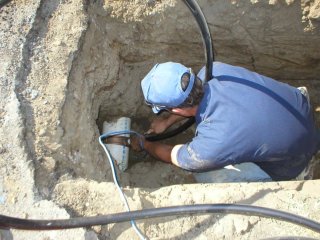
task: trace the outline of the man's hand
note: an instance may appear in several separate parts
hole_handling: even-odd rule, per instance
[[[144,144],[145,140],[144,136],[140,135],[131,135],[130,140],[131,149],[137,152],[140,152],[144,150]]]
[[[149,130],[145,133],[148,134],[158,134],[163,132],[170,126],[167,126],[167,118],[159,117],[156,118],[152,120]]]
[[[150,129],[145,133],[148,134],[152,134],[150,133],[158,134],[163,132],[169,128],[171,126],[176,123],[185,119],[187,118],[185,117],[174,114],[170,114],[169,116],[163,117],[158,117],[153,120],[150,126]]]

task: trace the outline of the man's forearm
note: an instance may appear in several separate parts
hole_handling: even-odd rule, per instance
[[[144,148],[149,154],[158,159],[165,162],[169,163],[173,162],[171,160],[171,152],[173,148],[173,146],[157,142],[153,142],[145,141],[144,144]]]

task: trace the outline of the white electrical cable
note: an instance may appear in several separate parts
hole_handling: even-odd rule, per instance
[[[102,138],[109,137],[107,136],[112,136],[122,134],[131,134],[133,133],[139,135],[138,133],[131,131],[118,131],[120,132],[115,132],[104,134],[99,137],[99,142],[100,144],[103,148],[108,158],[112,172],[114,182],[120,194],[120,196],[125,206],[127,211],[130,212],[130,209],[128,204],[127,199],[121,188],[121,187],[118,181],[116,172],[114,164],[111,156],[108,150],[105,145],[102,141]],[[146,237],[142,234],[140,229],[137,226],[134,220],[131,220],[131,224],[133,228],[137,234],[142,240],[146,240]]]

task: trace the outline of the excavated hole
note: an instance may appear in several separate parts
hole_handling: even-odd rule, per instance
[[[163,14],[159,13],[148,17],[145,21],[131,22],[123,22],[124,20],[113,18],[102,8],[93,4],[88,9],[90,21],[84,37],[81,51],[74,70],[70,78],[71,82],[69,88],[70,95],[64,111],[67,132],[65,136],[66,142],[75,136],[71,134],[75,122],[80,122],[74,116],[80,111],[83,119],[79,128],[87,132],[78,133],[75,128],[74,134],[79,134],[78,142],[71,144],[71,162],[61,164],[60,169],[68,169],[73,173],[73,177],[83,177],[92,178],[99,181],[113,181],[107,158],[102,148],[97,141],[98,134],[102,134],[102,126],[104,121],[111,122],[121,117],[131,117],[131,130],[143,133],[147,130],[153,115],[151,109],[145,105],[140,87],[140,81],[150,68],[156,63],[170,60],[189,63],[194,67],[199,69],[204,63],[202,41],[195,22],[179,24],[178,28],[190,35],[189,31],[197,33],[189,43],[178,40],[179,44],[170,40],[171,36],[175,36],[177,28],[173,25],[177,17],[170,13],[165,14],[173,17],[163,18]],[[157,161],[144,153],[135,153],[130,150],[129,168],[124,172],[119,174],[121,185],[125,186],[155,188],[176,184],[195,183],[191,173],[178,168],[172,165]],[[171,139],[164,141],[171,143],[184,143],[193,136],[193,129],[189,130]],[[92,124],[93,135],[87,128],[86,124]],[[90,134],[95,136],[89,139],[90,143],[84,141]],[[83,108],[75,111],[80,101]],[[87,113],[89,121],[83,118]],[[186,47],[192,45],[193,51]],[[192,54],[194,59],[189,59]],[[70,139],[67,138],[70,131]],[[191,14],[187,12],[181,14]]]
[[[74,69],[70,77],[69,90],[64,111],[64,126],[65,131],[64,140],[70,161],[60,160],[56,171],[61,176],[69,172],[74,177],[83,177],[101,181],[113,181],[107,158],[97,141],[98,136],[102,133],[102,127],[103,121],[111,122],[121,117],[128,117],[132,119],[131,129],[140,133],[145,132],[148,128],[150,121],[154,115],[149,107],[144,104],[140,86],[140,81],[156,62],[172,61],[181,62],[197,71],[205,64],[201,37],[195,22],[178,20],[190,15],[189,11],[175,12],[170,8],[156,14],[151,14],[141,21],[128,21],[110,16],[106,10],[96,5],[91,5],[88,9],[89,19],[89,26],[82,40],[82,46]],[[122,186],[155,188],[176,184],[195,183],[192,174],[169,164],[163,163],[143,154],[130,152],[129,169],[119,175]],[[184,143],[192,137],[194,129],[190,129],[180,135],[165,141],[173,144],[178,143]],[[315,176],[320,177],[319,166]],[[194,36],[186,39],[185,36]]]
[[[190,64],[196,71],[204,63],[204,59],[202,55],[202,42],[195,23],[191,24],[191,28],[198,36],[196,48],[198,53],[186,51],[183,44],[178,45],[167,42],[156,41],[158,36],[174,34],[170,29],[163,28],[161,25],[169,26],[163,19],[156,31],[152,25],[159,21],[160,16],[156,16],[141,22],[131,22],[125,23],[116,21],[112,22],[108,19],[101,17],[98,10],[93,8],[95,22],[99,27],[96,29],[102,29],[108,26],[104,36],[102,34],[102,39],[112,42],[111,48],[118,54],[118,63],[112,63],[112,67],[118,65],[118,73],[115,78],[111,82],[115,85],[111,86],[102,85],[100,89],[109,89],[106,91],[98,90],[101,94],[99,105],[99,112],[97,120],[97,125],[101,134],[103,121],[113,121],[118,118],[123,116],[130,117],[132,121],[131,129],[141,133],[147,130],[153,115],[151,109],[144,104],[140,86],[140,81],[155,62],[168,61],[168,59],[184,62],[188,62],[190,54],[195,56]],[[157,161],[151,157],[142,153],[135,153],[131,151],[128,170],[121,174],[121,178],[122,184],[131,186],[144,187],[157,187],[176,184],[193,183],[194,181],[192,174],[174,166]],[[164,141],[172,144],[179,143],[185,143],[192,137],[194,128],[189,130],[171,139]],[[187,32],[190,25],[181,25],[181,30]],[[112,28],[118,28],[118,32],[112,36]],[[110,52],[106,52],[107,55],[101,59],[107,59]],[[93,41],[93,45],[98,44]],[[167,16],[171,16],[168,12]],[[156,57],[152,56],[156,53]]]

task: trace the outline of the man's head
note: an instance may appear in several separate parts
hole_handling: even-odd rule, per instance
[[[172,62],[167,62],[160,64],[156,64],[141,82],[142,89],[146,103],[152,106],[153,111],[156,113],[164,109],[170,109],[192,107],[200,103],[203,93],[201,80],[197,79],[190,69],[186,67],[181,64]],[[197,96],[195,96],[195,91]]]

